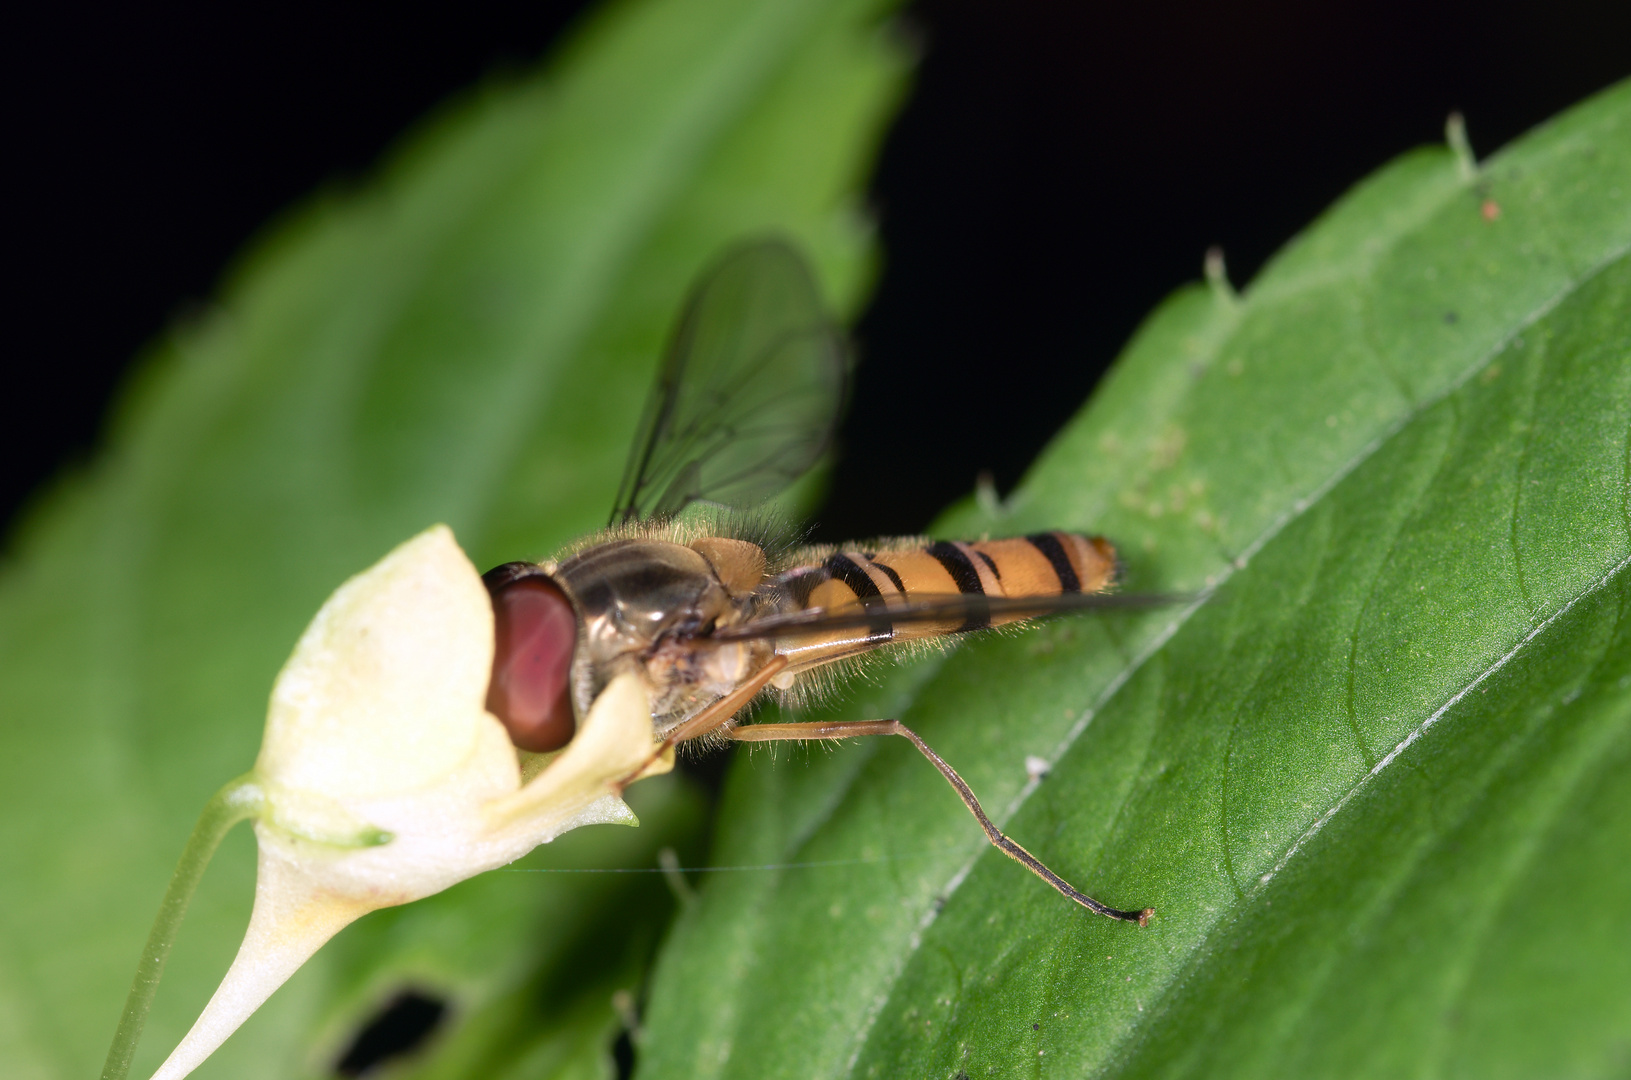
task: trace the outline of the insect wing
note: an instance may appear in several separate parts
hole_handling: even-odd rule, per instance
[[[699,280],[689,297],[649,399],[614,506],[612,522],[672,516],[699,499],[746,507],[775,495],[810,468],[830,446],[845,394],[848,364],[843,338],[826,314],[812,272],[801,256],[785,241],[769,240],[747,243],[728,252]]]
[[[769,615],[716,631],[712,636],[719,641],[816,636],[835,630],[876,627],[882,621],[898,629],[965,623],[971,617],[994,623],[1086,611],[1141,610],[1183,602],[1190,597],[1157,594],[1083,593],[1028,597],[992,597],[957,593],[935,594],[915,593],[911,598],[877,597],[829,608],[811,608]]]

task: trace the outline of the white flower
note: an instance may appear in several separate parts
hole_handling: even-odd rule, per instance
[[[437,526],[399,546],[379,563],[345,583],[321,609],[277,679],[254,776],[264,795],[255,825],[259,854],[256,896],[247,935],[228,974],[189,1033],[153,1078],[179,1080],[194,1069],[331,936],[368,911],[412,901],[515,859],[570,829],[592,823],[638,823],[620,797],[620,783],[650,760],[655,749],[648,694],[639,675],[620,675],[600,694],[571,743],[523,786],[518,758],[500,721],[484,709],[494,650],[493,612],[486,588],[446,526]],[[672,754],[652,762],[642,775],[668,771]]]

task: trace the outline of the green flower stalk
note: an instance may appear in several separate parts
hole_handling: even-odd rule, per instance
[[[102,1072],[102,1080],[123,1080],[127,1076],[139,1037],[180,925],[205,868],[227,832],[239,822],[253,817],[260,811],[264,796],[252,773],[224,785],[206,804],[183,852],[151,930],[110,1051]]]

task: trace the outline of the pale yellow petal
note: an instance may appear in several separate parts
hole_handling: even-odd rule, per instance
[[[622,782],[644,766],[643,777],[672,769],[672,751],[652,761],[658,746],[653,733],[649,693],[643,679],[632,670],[618,675],[602,690],[573,740],[546,768],[519,791],[491,804],[488,811],[495,831],[510,834],[518,831],[540,843],[579,825],[613,818],[591,814],[587,820],[580,818],[589,807],[600,805],[599,815],[620,812],[632,817],[620,800]]]
[[[484,708],[494,646],[491,604],[484,584],[446,526],[436,526],[399,546],[377,564],[345,583],[325,604],[299,642],[275,683],[256,773],[277,785],[342,798],[373,798],[414,790],[440,777],[479,746],[494,745],[490,733],[503,728]],[[514,770],[513,749],[501,755]]]

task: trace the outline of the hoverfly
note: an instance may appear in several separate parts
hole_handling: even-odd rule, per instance
[[[860,657],[1066,610],[1108,606],[1125,598],[1105,596],[1117,577],[1116,551],[1102,538],[1058,531],[1008,539],[956,542],[910,537],[836,546],[791,544],[758,506],[808,470],[830,448],[844,401],[849,364],[843,337],[825,314],[812,273],[792,247],[779,240],[746,243],[725,254],[692,288],[644,411],[608,525],[545,563],[511,562],[483,575],[495,608],[497,646],[487,705],[519,749],[543,754],[566,746],[601,691],[621,673],[636,672],[649,697],[655,761],[685,742],[828,740],[887,734],[907,738],[950,783],[992,843],[1075,903],[1104,916],[1144,924],[1154,910],[1118,910],[1078,891],[997,828],[956,770],[899,720],[743,724],[739,715],[763,695],[802,705],[836,684]]]

